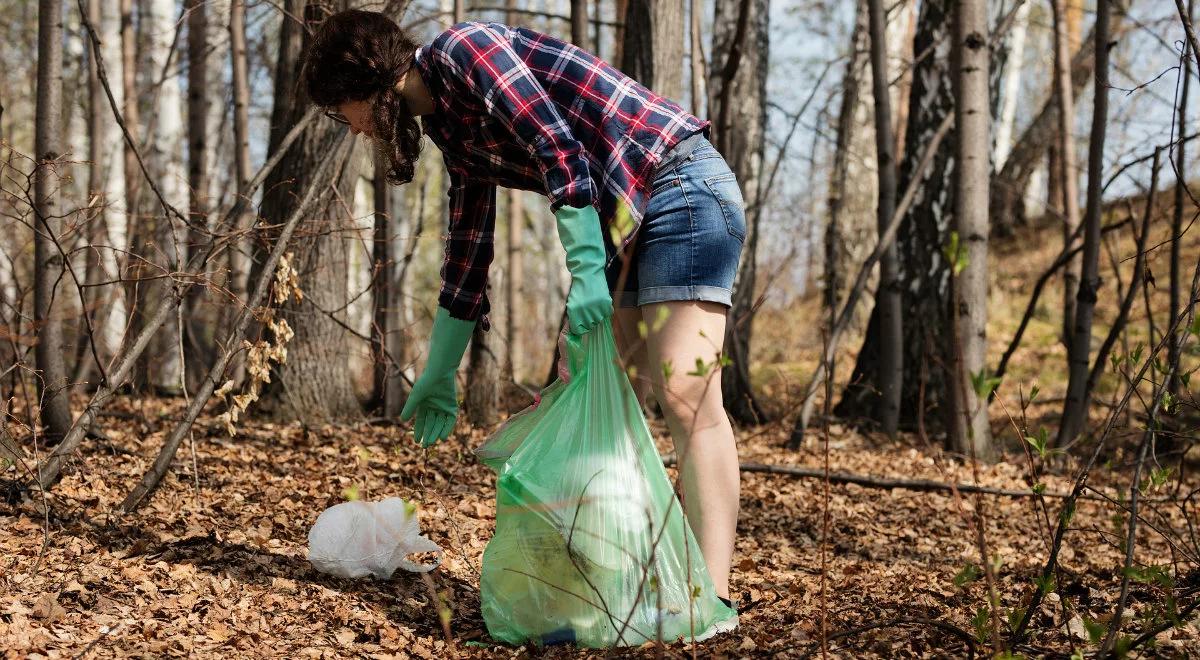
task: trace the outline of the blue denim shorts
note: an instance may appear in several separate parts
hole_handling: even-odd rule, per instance
[[[630,251],[624,258],[614,259],[607,272],[615,306],[627,308],[669,301],[709,301],[731,306],[732,289],[746,233],[744,199],[734,174],[720,154],[706,138],[698,134],[683,141],[668,153],[654,175],[648,207]]]

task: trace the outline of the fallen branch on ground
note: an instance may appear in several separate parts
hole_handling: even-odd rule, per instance
[[[1034,497],[1039,495],[1031,490],[1003,489],[964,483],[954,484],[925,479],[910,479],[879,477],[842,472],[828,472],[828,478],[831,483],[850,484],[877,489],[901,489],[921,492],[958,491],[962,493],[977,493],[1019,498]],[[775,474],[809,478],[824,479],[827,473],[822,469],[799,466],[775,465],[752,462],[742,462],[739,469],[743,472]],[[1044,492],[1040,496],[1064,499],[1070,497],[1070,493]],[[675,466],[678,460],[672,455],[662,457],[664,466]],[[1081,499],[1107,502],[1106,497],[1081,495],[1076,499]],[[1165,502],[1169,499],[1151,500]]]

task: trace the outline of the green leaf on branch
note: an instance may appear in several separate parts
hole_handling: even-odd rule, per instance
[[[1054,592],[1056,588],[1056,582],[1053,575],[1045,576],[1040,575],[1035,579],[1035,583],[1039,590],[1043,595]]]
[[[1032,447],[1039,457],[1044,459],[1047,454],[1049,442],[1048,432],[1045,427],[1041,427],[1038,432],[1037,436],[1025,436],[1025,441]]]
[[[1002,378],[991,376],[985,367],[978,372],[970,374],[973,388],[977,396],[981,400],[989,396],[994,389],[1000,384]]]
[[[947,261],[951,266],[954,277],[960,275],[969,264],[969,260],[965,246],[961,243],[959,235],[956,231],[951,231],[948,244],[944,248],[943,253]]]

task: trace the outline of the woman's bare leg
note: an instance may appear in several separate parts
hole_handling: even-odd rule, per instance
[[[718,595],[727,599],[739,504],[740,474],[734,433],[723,404],[718,356],[722,348],[726,319],[726,307],[715,303],[687,301],[661,303],[641,307],[642,318],[649,329],[647,347],[655,394],[666,417],[678,456],[685,512],[697,539]],[[698,370],[697,359],[707,367]]]

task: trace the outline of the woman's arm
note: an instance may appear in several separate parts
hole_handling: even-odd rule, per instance
[[[591,176],[585,151],[573,134],[569,125],[534,74],[514,50],[505,36],[485,23],[461,23],[440,35],[431,43],[430,52],[437,61],[450,69],[466,90],[480,101],[489,115],[499,120],[531,154],[540,169],[552,211],[564,205],[583,209],[596,203],[597,192]]]
[[[490,306],[486,291],[489,268],[494,256],[494,234],[496,203],[496,189],[494,185],[467,179],[454,169],[450,171],[449,222],[441,274],[442,282],[438,304],[447,310],[451,317],[464,320],[476,320],[489,312]]]

